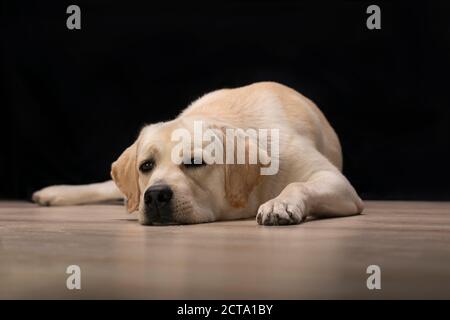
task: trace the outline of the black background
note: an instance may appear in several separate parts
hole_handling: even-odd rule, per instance
[[[418,199],[450,200],[448,181],[449,145],[450,4],[444,2],[425,2],[418,4],[407,2],[305,2],[283,1],[172,2],[96,1],[2,1],[1,100],[1,169],[0,198],[27,198],[36,189],[51,184],[81,184],[109,179],[110,164],[135,138],[143,124],[173,118],[192,100],[213,89],[239,86],[262,80],[278,81],[292,87],[315,101],[323,111],[340,136],[344,153],[344,172],[364,199]],[[382,14],[382,30],[366,29],[366,7],[373,3],[379,4]],[[81,30],[68,30],[66,9],[71,3],[81,6]]]

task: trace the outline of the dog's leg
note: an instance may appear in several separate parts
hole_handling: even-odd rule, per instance
[[[291,183],[275,198],[266,202],[259,207],[257,215],[257,223],[265,225],[275,225],[298,224],[304,221],[308,216],[317,217],[339,217],[353,215],[361,213],[363,209],[363,203],[352,186],[344,176],[337,170],[322,170],[311,175],[307,181]]]
[[[121,199],[124,197],[123,196],[112,180],[106,182],[83,185],[57,185],[44,188],[34,193],[32,197],[33,201],[41,205],[53,206],[76,205],[93,203],[112,200]]]

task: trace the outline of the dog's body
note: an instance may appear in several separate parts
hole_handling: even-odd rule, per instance
[[[112,166],[113,181],[81,186],[54,186],[42,189],[33,195],[33,200],[43,205],[73,205],[90,203],[126,197],[129,211],[139,210],[139,221],[143,224],[166,223],[196,223],[245,218],[257,216],[258,223],[266,225],[295,224],[302,222],[307,217],[332,217],[359,214],[363,209],[363,203],[351,185],[342,174],[342,156],[338,137],[324,116],[314,103],[297,92],[278,83],[265,82],[234,89],[224,89],[207,94],[193,103],[174,120],[145,127],[134,144],[126,150]],[[180,127],[192,133],[195,121],[202,121],[207,129],[242,128],[279,128],[279,169],[277,174],[262,176],[257,169],[261,166],[247,164],[223,164],[188,166],[173,163],[170,158],[174,145],[170,134]]]

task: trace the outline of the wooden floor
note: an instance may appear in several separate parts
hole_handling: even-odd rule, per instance
[[[366,202],[366,209],[363,215],[354,217],[311,221],[299,226],[281,227],[266,227],[257,225],[254,220],[237,221],[185,226],[140,226],[133,215],[127,215],[122,206],[106,205],[71,207],[40,207],[26,202],[0,202],[0,298],[73,298],[99,298],[254,299],[357,298],[361,299],[396,298],[450,298],[450,203],[426,202]],[[81,269],[81,290],[67,290],[66,285],[66,269],[68,265],[79,265]],[[381,290],[368,290],[366,286],[366,267],[377,264],[381,269]]]

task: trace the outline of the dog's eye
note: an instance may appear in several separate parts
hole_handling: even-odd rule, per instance
[[[154,166],[154,162],[153,160],[149,160],[144,162],[139,166],[139,170],[144,173],[148,172],[152,170]]]
[[[205,164],[207,163],[202,160],[199,160],[191,159],[189,163],[184,163],[184,167],[189,168],[195,168],[203,166],[207,165]]]

